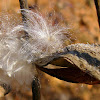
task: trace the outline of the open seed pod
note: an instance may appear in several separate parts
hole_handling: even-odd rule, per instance
[[[61,52],[57,52],[53,54],[50,56],[48,56],[44,58],[42,58],[36,62],[36,64],[37,68],[46,73],[50,75],[58,78],[65,81],[76,83],[80,83],[91,84],[91,85],[95,84],[99,84],[100,82],[100,46],[98,45],[82,44],[78,43],[80,44],[75,44],[69,45]]]

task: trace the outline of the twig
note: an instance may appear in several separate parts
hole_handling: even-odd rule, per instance
[[[94,0],[96,8],[98,19],[99,27],[100,29],[100,0]]]
[[[19,0],[20,4],[20,8],[23,9],[28,9],[28,7],[27,0]],[[26,21],[26,17],[25,12],[26,11],[22,10],[21,9],[22,19],[24,23]]]
[[[36,78],[33,80],[32,85],[32,90],[33,96],[33,100],[40,100],[41,99],[40,90],[40,85],[37,75]]]
[[[38,79],[38,77],[36,76],[32,83],[32,90],[33,100],[40,100],[40,85]],[[19,0],[20,6],[21,9],[28,9],[28,7],[27,0]],[[24,26],[27,26],[27,16],[25,15],[25,11],[23,10],[21,10],[22,18],[22,19]],[[28,33],[24,31],[24,32],[26,36],[25,37],[29,36],[28,35]]]

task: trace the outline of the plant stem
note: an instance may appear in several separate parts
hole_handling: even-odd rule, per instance
[[[94,0],[96,8],[98,19],[99,27],[100,29],[100,0]]]
[[[32,83],[32,90],[33,100],[40,100],[40,84],[38,78],[38,76],[36,74],[35,78]],[[26,25],[28,28],[27,21],[27,17],[25,13],[26,13],[25,10],[21,10],[22,20],[25,27]],[[28,9],[28,7],[27,0],[19,0],[20,6],[21,9]],[[25,37],[28,37],[28,33],[24,31],[25,35]]]
[[[28,9],[28,5],[27,0],[19,0],[20,5],[20,9]],[[21,10],[22,18],[23,22],[27,21],[26,20],[25,11],[23,10]]]
[[[28,5],[27,0],[19,0],[20,5],[20,9],[28,9]],[[24,26],[28,26],[27,23],[27,17],[25,13],[26,13],[25,10],[21,10],[22,19],[23,23]],[[25,37],[24,38],[28,39],[28,37],[29,37],[27,32],[25,31],[24,30]]]
[[[32,90],[33,100],[41,100],[40,89],[40,84],[37,76],[36,76],[32,83]]]

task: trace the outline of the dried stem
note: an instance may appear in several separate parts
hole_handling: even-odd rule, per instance
[[[98,19],[99,27],[100,29],[100,0],[94,0],[96,8]]]
[[[19,0],[20,4],[20,8],[23,9],[28,9],[28,7],[27,0]],[[26,20],[25,11],[23,10],[21,10],[22,18],[23,22],[27,21]]]
[[[32,90],[33,96],[33,100],[40,100],[41,99],[40,90],[40,85],[37,75],[36,78],[33,80],[32,85]]]
[[[36,76],[32,83],[32,88],[33,100],[40,100],[40,84],[38,80],[38,77]],[[21,9],[28,9],[28,7],[27,0],[19,0],[20,6]],[[22,17],[22,19],[24,26],[27,26],[27,20],[26,22],[27,16],[25,15],[25,11],[23,10],[21,10]],[[29,34],[24,31],[26,35],[27,37],[28,35]]]

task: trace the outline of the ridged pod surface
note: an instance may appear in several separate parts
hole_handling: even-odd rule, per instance
[[[46,56],[48,57],[37,61],[37,63],[36,64],[39,69],[51,75],[63,80],[76,83],[80,83],[93,84],[99,84],[100,82],[100,46],[98,45],[92,44],[94,45],[79,43],[75,44],[69,45],[60,52],[58,52],[51,55],[53,56]],[[50,63],[50,67],[49,65]]]

